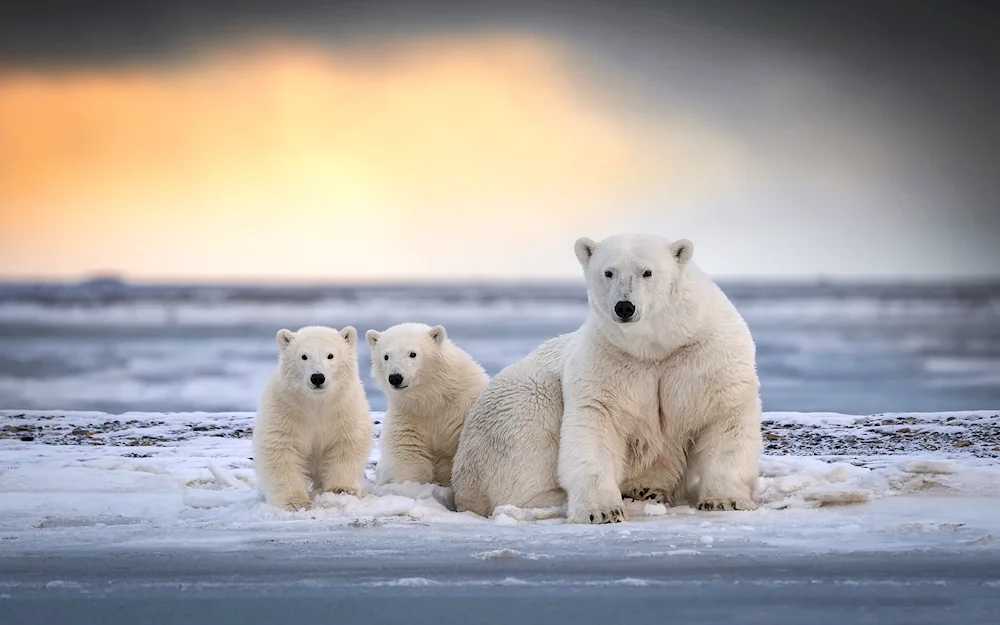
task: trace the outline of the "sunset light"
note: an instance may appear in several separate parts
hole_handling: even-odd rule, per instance
[[[606,100],[571,81],[560,48],[532,38],[484,37],[475,39],[418,39],[383,48],[342,51],[279,43],[232,48],[157,66],[129,65],[95,71],[0,74],[0,192],[4,269],[19,275],[83,274],[117,268],[148,277],[239,277],[363,278],[448,272],[461,248],[471,251],[507,235],[551,228],[559,218],[585,219],[625,203],[630,195],[670,180],[690,186],[696,179],[679,150],[673,161],[653,131],[614,115]],[[432,242],[461,234],[466,242],[443,250]],[[41,259],[29,252],[41,244],[49,250]],[[37,257],[29,267],[13,259]]]

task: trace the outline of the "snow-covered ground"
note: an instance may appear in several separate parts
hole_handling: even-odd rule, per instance
[[[499,509],[490,519],[451,511],[449,489],[411,484],[367,491],[364,498],[323,493],[310,510],[291,513],[266,505],[257,494],[251,456],[252,413],[130,413],[119,415],[92,412],[0,411],[0,550],[8,553],[71,546],[75,549],[190,547],[225,550],[263,541],[311,541],[338,536],[362,549],[365,530],[376,536],[382,551],[436,549],[451,542],[466,545],[470,556],[487,560],[514,558],[541,559],[584,553],[600,544],[630,558],[682,557],[751,551],[814,552],[923,549],[998,550],[1000,531],[1000,414],[992,411],[864,416],[794,413],[764,414],[765,455],[760,459],[759,510],[752,512],[698,512],[686,506],[667,508],[658,504],[627,502],[628,523],[596,527],[567,525],[556,510]],[[374,448],[367,471],[370,479],[378,457]],[[378,432],[381,413],[372,413]]]

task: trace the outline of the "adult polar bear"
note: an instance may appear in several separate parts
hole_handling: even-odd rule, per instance
[[[598,243],[583,237],[576,242],[575,251],[586,277],[589,307],[587,319],[577,331],[548,340],[528,356],[504,369],[491,381],[472,408],[460,438],[452,479],[457,510],[489,516],[497,505],[508,504],[525,508],[567,505],[569,522],[600,523],[624,521],[623,497],[678,502],[685,500],[705,510],[756,509],[753,497],[761,448],[761,407],[754,344],[746,324],[723,292],[691,262],[694,247],[688,239],[671,242],[654,235],[625,234],[610,237]]]

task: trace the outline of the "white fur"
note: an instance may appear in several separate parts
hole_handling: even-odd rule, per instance
[[[758,457],[761,449],[759,384],[755,364],[755,347],[746,324],[721,290],[691,262],[694,246],[687,240],[672,242],[652,235],[618,235],[599,242],[581,238],[574,248],[585,274],[590,314],[579,330],[547,341],[524,359],[499,372],[470,411],[455,460],[453,486],[457,508],[488,516],[496,506],[545,507],[567,503],[570,522],[597,523],[623,521],[622,496],[678,503],[685,500],[704,509],[753,509]],[[636,307],[631,323],[620,323],[614,308],[618,301],[629,301]]]
[[[254,464],[260,488],[270,504],[291,510],[311,507],[311,501],[307,486],[310,479],[315,490],[321,492],[342,492],[361,496],[361,478],[372,447],[373,429],[369,408],[359,374],[356,349],[357,331],[349,326],[340,331],[323,326],[309,326],[294,332],[283,328],[276,335],[279,351],[279,363],[260,400],[253,433]],[[318,389],[309,378],[318,373],[326,378]]]
[[[365,334],[372,353],[372,375],[388,398],[388,408],[385,415],[380,440],[380,458],[376,472],[377,484],[411,482],[451,485],[452,463],[469,409],[489,380],[483,368],[468,354],[448,339],[445,327],[405,322],[381,332],[370,330]],[[391,375],[399,375],[398,389],[388,382]]]

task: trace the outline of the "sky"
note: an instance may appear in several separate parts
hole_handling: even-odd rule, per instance
[[[572,242],[622,232],[647,232],[693,240],[697,264],[721,278],[965,279],[1000,276],[1000,89],[996,10],[973,2],[872,1],[536,2],[207,2],[4,3],[0,11],[0,279],[76,280],[109,273],[133,280],[256,281],[542,280],[578,277]]]

